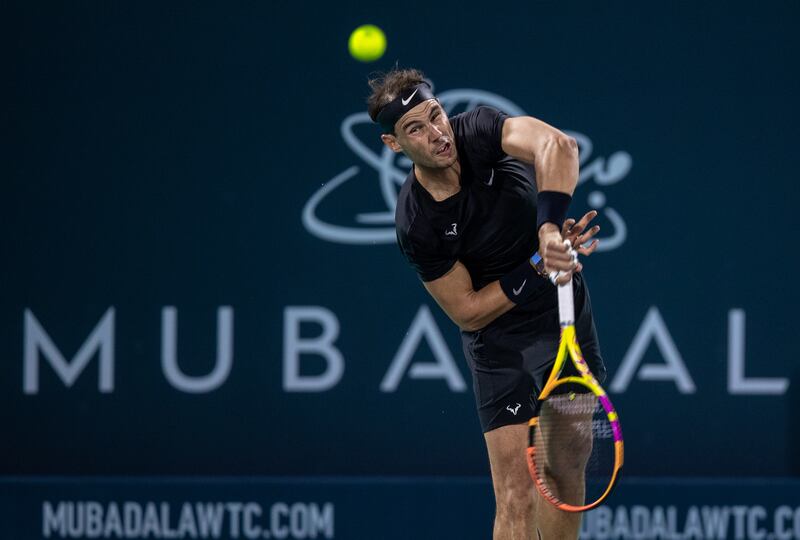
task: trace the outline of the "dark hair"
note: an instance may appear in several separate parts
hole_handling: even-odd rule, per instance
[[[414,69],[400,69],[396,67],[386,73],[381,73],[370,79],[368,82],[372,92],[367,101],[369,117],[376,122],[377,115],[385,105],[395,99],[405,90],[415,86],[425,81],[425,76],[420,70]]]

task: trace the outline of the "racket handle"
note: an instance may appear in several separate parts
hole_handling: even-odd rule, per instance
[[[572,278],[570,277],[569,281],[565,284],[557,286],[558,292],[558,303],[560,324],[562,327],[574,325],[575,320],[574,313],[574,301],[572,283]]]
[[[574,313],[574,304],[572,284],[572,279],[570,276],[570,280],[564,285],[557,285],[558,293],[559,317],[561,327],[573,325],[575,320]],[[541,275],[549,277],[550,281],[554,284],[562,272],[547,273],[544,267],[544,262],[538,251],[530,259],[531,263]],[[568,247],[572,249],[569,240],[564,240]],[[573,252],[576,262],[577,260],[577,254]]]

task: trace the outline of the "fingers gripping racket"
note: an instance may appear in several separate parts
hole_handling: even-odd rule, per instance
[[[529,420],[529,444],[527,450],[528,465],[531,476],[540,494],[559,509],[570,512],[583,512],[596,507],[608,497],[616,482],[623,463],[623,438],[618,416],[610,400],[584,360],[576,338],[572,282],[572,278],[568,283],[558,286],[558,300],[561,331],[558,352],[551,373],[538,398],[540,407],[537,415]],[[569,358],[578,375],[561,376]]]

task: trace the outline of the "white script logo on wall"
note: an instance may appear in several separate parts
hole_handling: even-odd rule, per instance
[[[308,231],[319,238],[332,242],[348,244],[395,244],[394,213],[399,189],[413,164],[402,154],[396,154],[383,144],[378,154],[355,133],[359,129],[370,135],[372,144],[379,139],[376,128],[365,111],[346,116],[340,127],[342,138],[355,155],[377,174],[382,208],[378,211],[357,213],[352,224],[332,223],[319,218],[318,212],[323,202],[345,183],[359,175],[362,166],[352,165],[322,185],[307,202],[302,211],[302,222]],[[625,243],[627,228],[624,220],[618,211],[608,206],[603,188],[620,182],[627,176],[632,166],[632,159],[629,153],[620,150],[607,157],[593,156],[593,143],[589,137],[581,133],[566,130],[579,144],[581,169],[578,186],[592,181],[596,186],[588,194],[587,200],[590,207],[598,210],[605,219],[603,231],[611,230],[611,234],[600,238],[599,252],[615,249]],[[496,94],[476,89],[454,89],[438,94],[438,98],[449,115],[468,110],[480,105],[488,105],[504,111],[513,116],[526,115],[525,111],[512,102]],[[367,179],[372,183],[376,177],[371,176]],[[347,197],[341,190],[338,197]]]

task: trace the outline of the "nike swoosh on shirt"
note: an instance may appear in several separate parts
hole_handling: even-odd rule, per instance
[[[406,99],[401,99],[402,105],[404,106],[408,105],[408,104],[418,90],[419,89],[415,89],[413,93]]]
[[[491,186],[492,186],[494,176],[495,172],[493,168],[491,174],[491,175],[487,182],[486,181],[486,185]]]
[[[527,281],[527,279],[523,281],[523,282],[518,289],[516,289],[512,288],[513,293],[515,296],[520,294],[520,293],[524,287]]]

